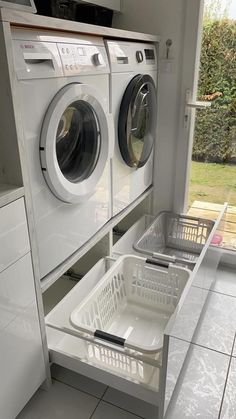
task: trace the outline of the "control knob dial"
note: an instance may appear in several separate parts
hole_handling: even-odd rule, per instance
[[[101,53],[96,53],[94,54],[93,54],[91,58],[92,62],[95,66],[99,66],[104,65],[104,59]]]
[[[141,51],[136,51],[136,59],[138,63],[139,63],[143,62],[144,58],[143,56],[143,52]]]

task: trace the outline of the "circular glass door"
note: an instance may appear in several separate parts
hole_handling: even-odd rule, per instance
[[[93,110],[89,104],[81,100],[78,100],[67,107],[63,113],[59,122],[56,137],[56,153],[59,167],[62,173],[68,181],[75,183],[81,182],[91,176],[96,166],[100,151],[100,136],[98,120]]]
[[[93,192],[104,170],[108,158],[109,144],[109,124],[104,110],[102,106],[102,100],[98,95],[97,91],[90,86],[77,83],[73,83],[61,89],[50,104],[44,119],[41,136],[40,150],[41,164],[42,170],[46,181],[52,192],[61,200],[70,203],[78,203],[87,199]]]
[[[156,93],[155,85],[153,79],[148,75],[138,75],[133,78],[127,87],[121,102],[118,125],[118,137],[121,154],[128,166],[136,168],[144,166],[151,154],[155,139],[156,129],[157,108]]]

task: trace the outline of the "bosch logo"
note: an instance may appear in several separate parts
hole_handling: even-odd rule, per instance
[[[25,49],[34,49],[34,46],[30,44],[25,44],[20,46],[22,47],[20,48]]]

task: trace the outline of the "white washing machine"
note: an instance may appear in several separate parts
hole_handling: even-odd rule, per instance
[[[41,277],[43,277],[60,264],[95,234],[111,217],[110,192],[110,155],[113,148],[113,124],[109,109],[109,66],[103,39],[94,37],[58,35],[58,33],[42,32],[38,34],[34,31],[15,29],[13,36],[15,69],[18,82],[18,90],[21,116],[24,133],[24,144],[26,153],[33,207],[33,213],[38,250]]]
[[[155,46],[151,44],[108,40],[106,44],[111,67],[110,84],[111,105],[110,110],[113,116],[115,127],[115,145],[112,163],[112,212],[113,216],[117,214],[133,202],[152,184],[153,174],[153,150],[156,137],[157,105],[156,91],[157,85],[157,58]]]

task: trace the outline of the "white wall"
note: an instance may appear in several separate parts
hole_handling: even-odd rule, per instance
[[[193,81],[193,74],[192,69],[195,63],[195,53],[191,46],[191,42],[194,46],[193,40],[189,43],[190,49],[183,51],[186,35],[186,25],[187,5],[193,8],[193,12],[199,9],[200,0],[123,0],[122,7],[122,14],[114,16],[113,26],[119,28],[154,34],[161,36],[160,55],[159,90],[159,118],[155,181],[155,198],[154,207],[156,211],[164,209],[177,209],[173,198],[176,196],[175,187],[176,174],[186,162],[186,152],[184,162],[179,161],[178,144],[181,135],[180,128],[180,112],[183,99],[182,85],[183,74],[186,78],[186,68],[183,73],[183,63],[189,62],[190,72],[187,83],[189,88],[192,89]],[[172,68],[170,73],[164,71],[166,54],[166,46],[165,44],[167,39],[171,39],[173,42],[170,52],[171,66]],[[194,27],[192,37],[195,40],[196,34]],[[178,175],[178,182],[183,180]]]

